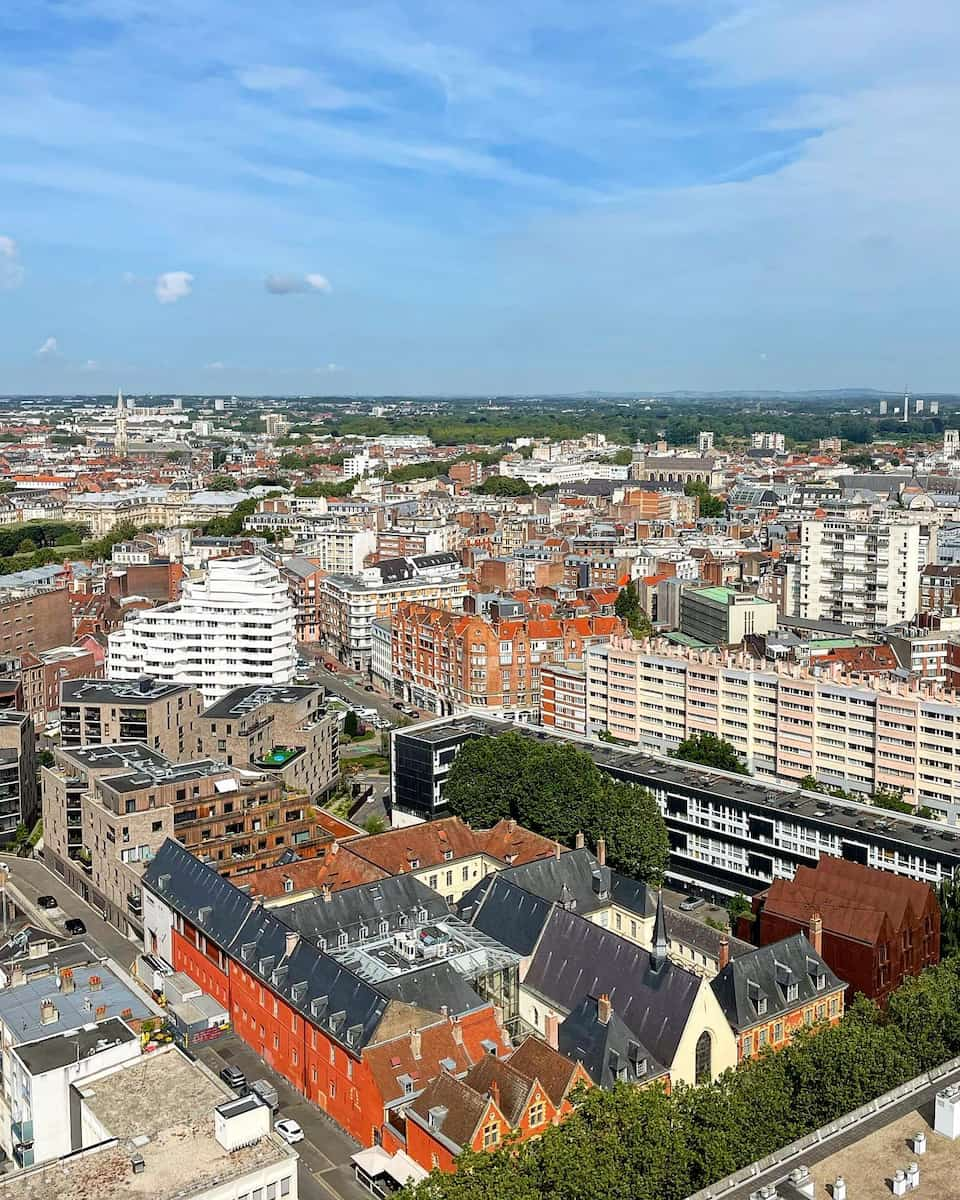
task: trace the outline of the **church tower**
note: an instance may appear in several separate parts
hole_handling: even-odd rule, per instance
[[[127,413],[121,391],[118,390],[114,442],[114,448],[116,456],[122,459],[127,457],[128,449],[127,422]]]

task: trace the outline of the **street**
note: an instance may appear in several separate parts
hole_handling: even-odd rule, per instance
[[[94,908],[85,902],[39,860],[29,859],[3,854],[0,861],[10,868],[7,885],[8,894],[18,908],[36,925],[60,936],[68,936],[64,928],[65,921],[70,918],[79,918],[85,923],[88,937],[96,942],[106,954],[126,970],[130,968],[142,947],[124,936],[113,926],[103,920]],[[52,895],[58,900],[58,908],[47,910],[38,907],[37,900],[40,895]]]
[[[245,1075],[249,1083],[259,1079],[267,1079],[276,1087],[280,1100],[280,1109],[276,1117],[294,1118],[304,1130],[305,1139],[294,1146],[300,1156],[299,1191],[304,1200],[359,1200],[370,1195],[356,1183],[349,1157],[361,1148],[324,1113],[294,1090],[284,1078],[272,1070],[235,1034],[229,1033],[214,1041],[195,1046],[191,1052],[216,1074],[226,1065],[238,1067]]]

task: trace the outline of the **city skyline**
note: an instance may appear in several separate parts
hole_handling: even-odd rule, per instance
[[[960,96],[951,74],[957,39],[954,14],[942,0],[926,0],[923,21],[893,3],[744,4],[735,0],[628,5],[461,5],[443,15],[422,4],[334,6],[314,15],[286,2],[269,10],[153,0],[80,0],[69,7],[15,0],[5,8],[0,163],[0,384],[7,393],[160,392],[315,394],[872,387],[951,391],[957,364],[944,297],[956,263],[950,160],[943,155]]]

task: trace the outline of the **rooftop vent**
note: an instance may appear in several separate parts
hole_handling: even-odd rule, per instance
[[[146,1167],[145,1160],[141,1154],[134,1154],[130,1160],[131,1166],[134,1174],[144,1174]]]

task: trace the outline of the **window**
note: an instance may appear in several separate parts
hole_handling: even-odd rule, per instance
[[[742,1051],[744,1059],[752,1056],[753,1050],[753,1039],[752,1034],[745,1034],[742,1040]]]
[[[465,865],[462,869],[462,880],[465,882],[469,880],[469,867]]]
[[[431,1168],[435,1170],[439,1168],[440,1165],[438,1153],[433,1152],[431,1155]]]
[[[695,1081],[698,1085],[704,1083],[709,1083],[712,1078],[712,1039],[710,1033],[705,1030],[701,1034],[696,1043],[695,1058]]]
[[[768,1037],[768,1032],[765,1028],[758,1031],[758,1049],[762,1048],[767,1045]]]
[[[428,881],[428,885],[431,889],[436,890],[438,885],[438,876],[435,874],[429,876]]]
[[[498,1145],[500,1138],[500,1131],[498,1123],[492,1122],[483,1128],[483,1148],[486,1150]]]
[[[776,1022],[774,1026],[774,1041],[779,1042],[783,1040],[783,1022]]]
[[[829,1002],[829,1011],[831,1017],[836,1016],[838,1012],[838,1001],[836,997],[832,997]]]
[[[790,982],[786,988],[786,999],[788,1002],[798,1000],[799,984],[796,982]]]
[[[758,998],[756,1006],[758,1015],[763,1015],[767,1010],[767,999],[764,995]]]
[[[163,821],[154,821],[151,826],[152,832],[156,833],[161,831],[163,826]]]
[[[266,1184],[265,1200],[276,1200],[277,1192],[277,1186],[276,1182]]]
[[[291,1181],[292,1177],[288,1176],[280,1180],[280,1193],[281,1197],[289,1195],[291,1190]]]
[[[528,1123],[531,1128],[540,1127],[545,1121],[545,1103],[541,1100],[534,1103],[530,1106]]]
[[[329,1094],[332,1099],[336,1097],[336,1080],[331,1080],[329,1084]]]

